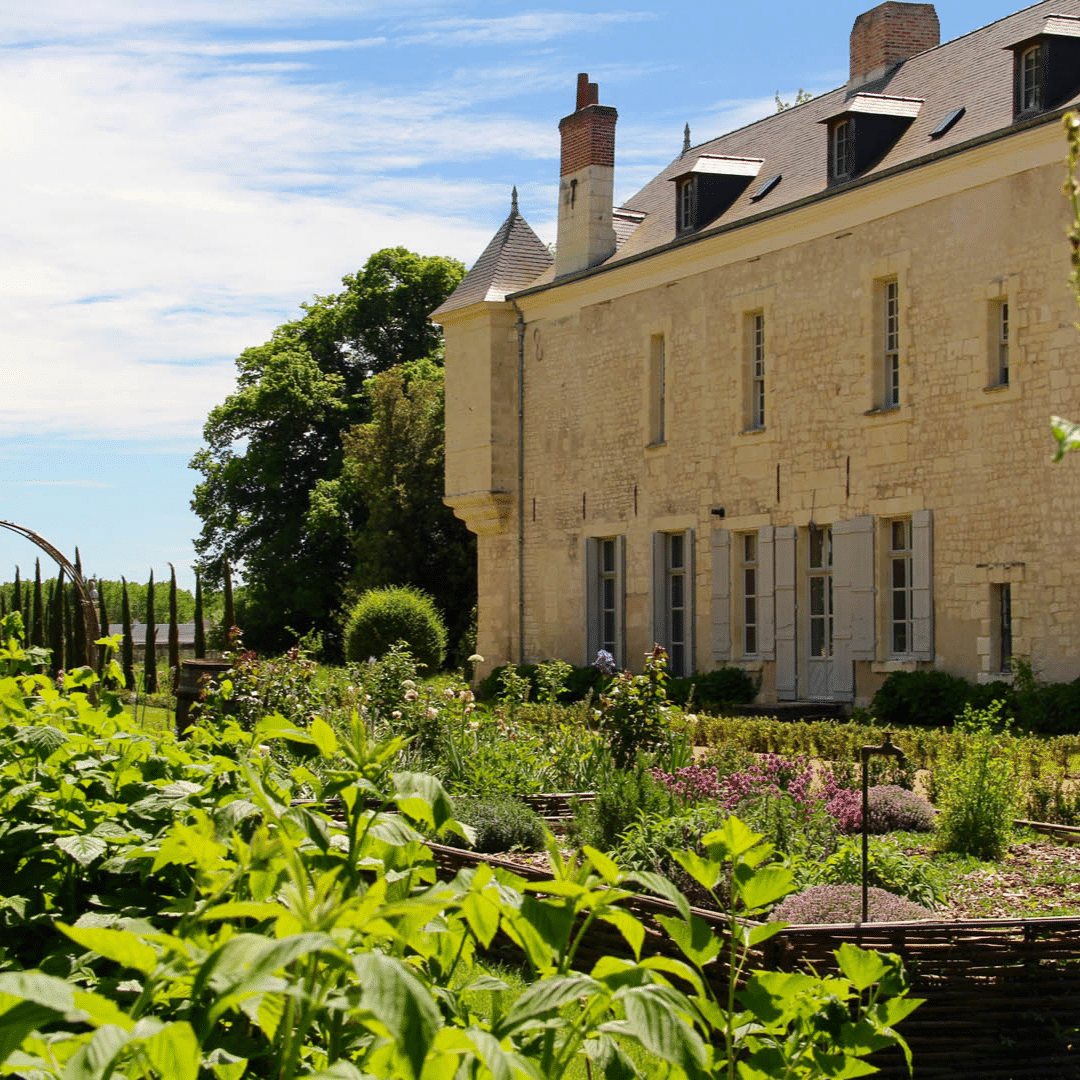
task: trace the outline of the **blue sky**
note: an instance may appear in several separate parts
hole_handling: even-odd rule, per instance
[[[625,199],[680,151],[685,122],[695,144],[772,112],[775,92],[791,101],[800,87],[817,94],[846,81],[848,33],[864,2],[690,4],[672,8],[594,0],[515,8],[507,4],[389,0],[5,0],[0,20],[0,517],[37,530],[70,555],[78,543],[88,572],[145,581],[152,566],[160,579],[171,560],[189,585],[198,523],[188,506],[196,475],[187,468],[208,411],[231,391],[236,354],[263,340],[313,294],[331,292],[374,251],[393,244],[473,262],[509,210],[511,185],[519,188],[521,211],[544,240],[553,240],[558,168],[558,119],[572,110],[577,71],[600,83],[600,102],[617,107],[616,200]],[[1016,10],[1010,2],[939,2],[943,41]],[[35,547],[0,529],[0,580],[11,580],[16,562],[32,573]]]

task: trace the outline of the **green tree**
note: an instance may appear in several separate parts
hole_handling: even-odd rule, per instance
[[[149,583],[147,587],[147,606],[148,616],[145,626],[144,667],[144,689],[147,694],[157,693],[158,687],[156,656],[156,624],[153,617],[154,605],[154,576],[151,568]]]
[[[204,621],[203,598],[201,576],[197,567],[195,573],[195,594],[194,601],[195,605],[194,616],[194,654],[197,659],[205,658],[206,652],[206,639]]]
[[[303,304],[303,316],[278,328],[267,343],[248,349],[237,359],[237,390],[211,412],[203,431],[206,445],[190,463],[203,477],[194,490],[192,507],[203,523],[196,545],[205,574],[217,584],[224,557],[242,570],[247,588],[237,613],[247,643],[262,650],[283,648],[293,641],[287,626],[301,633],[317,629],[332,646],[337,636],[334,614],[342,605],[342,587],[353,568],[348,536],[366,515],[363,505],[349,504],[353,517],[338,529],[309,527],[309,500],[318,483],[339,477],[343,462],[342,434],[369,418],[362,390],[366,379],[397,364],[440,354],[440,332],[427,317],[458,284],[465,270],[456,260],[419,256],[399,247],[374,253],[359,273],[343,278],[344,291]]]
[[[442,368],[430,360],[423,359],[396,366],[367,380],[362,396],[371,420],[352,428],[344,437],[344,460],[340,477],[316,485],[309,518],[313,531],[324,529],[331,535],[347,534],[355,562],[353,583],[358,593],[393,585],[411,585],[431,595],[446,619],[452,651],[451,666],[465,659],[456,655],[466,634],[476,594],[476,538],[442,501],[444,466],[444,381]]]
[[[131,691],[136,691],[134,667],[134,649],[131,608],[127,580],[122,577],[122,627],[123,637],[121,647],[121,661],[126,688]]]

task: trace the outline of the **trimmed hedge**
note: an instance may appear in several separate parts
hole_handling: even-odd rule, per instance
[[[1002,717],[1012,722],[1017,729],[1038,734],[1071,734],[1080,732],[1080,678],[1068,683],[1038,684],[1028,671],[1025,677],[1018,673],[1015,684],[998,681],[986,684],[973,684],[962,678],[936,670],[918,670],[911,672],[893,672],[886,679],[872,700],[870,711],[882,725],[889,726],[950,727],[968,704],[975,710],[983,710],[994,701],[1003,702]]]
[[[473,848],[477,852],[491,854],[505,852],[518,848],[529,851],[543,850],[545,842],[545,828],[543,820],[528,806],[509,796],[487,795],[482,797],[455,797],[453,801],[455,817],[458,821],[474,827],[475,833]]]
[[[432,598],[420,590],[407,585],[370,590],[364,593],[353,608],[345,627],[345,657],[352,662],[365,662],[371,657],[381,659],[397,642],[404,642],[415,660],[431,674],[440,670],[446,653],[447,635],[445,624]]]

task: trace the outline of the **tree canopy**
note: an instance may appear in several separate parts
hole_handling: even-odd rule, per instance
[[[346,471],[345,434],[371,421],[376,400],[365,384],[396,366],[427,359],[433,371],[441,364],[441,331],[427,318],[464,276],[464,267],[455,260],[394,248],[375,252],[360,271],[343,279],[344,290],[303,304],[303,316],[277,328],[268,342],[245,350],[237,360],[237,389],[211,411],[204,429],[205,446],[190,463],[203,477],[195,488],[191,506],[204,524],[195,545],[211,583],[218,579],[223,557],[241,569],[247,586],[238,616],[247,644],[266,650],[286,648],[298,634],[320,631],[332,648],[339,639],[338,619],[355,566],[357,545],[374,507],[381,516],[381,500],[352,478],[358,464],[352,458]],[[402,543],[426,544],[429,535],[408,531]],[[421,584],[395,572],[395,578],[378,584]],[[441,512],[441,485],[429,511]],[[439,473],[441,477],[441,397],[439,393]],[[398,565],[412,562],[404,551]]]

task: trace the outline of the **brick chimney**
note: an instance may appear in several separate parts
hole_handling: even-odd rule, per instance
[[[850,73],[849,86],[855,87],[881,77],[892,67],[925,50],[937,46],[940,41],[940,26],[934,5],[927,3],[910,3],[889,0],[857,17],[850,35]]]
[[[598,264],[615,252],[616,242],[612,220],[614,164],[614,141],[617,112],[616,108],[598,105],[598,84],[588,82],[588,74],[578,74],[575,111],[560,121],[561,163],[555,274],[559,276],[582,270]]]

